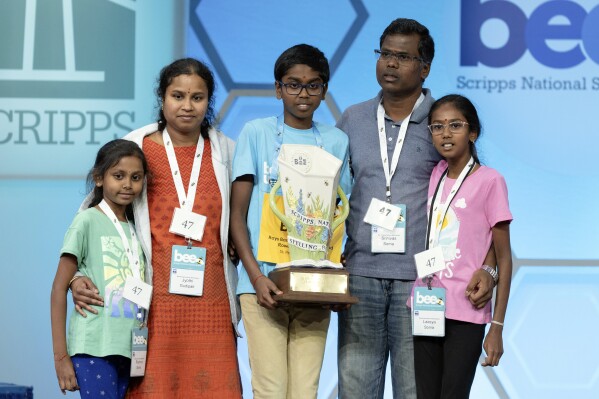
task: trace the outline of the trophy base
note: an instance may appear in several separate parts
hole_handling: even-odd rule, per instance
[[[275,300],[288,303],[333,305],[338,304],[354,304],[358,302],[357,298],[350,295],[349,290],[349,273],[345,270],[295,266],[290,266],[286,267],[278,267],[269,273],[269,277],[284,294],[272,296]]]

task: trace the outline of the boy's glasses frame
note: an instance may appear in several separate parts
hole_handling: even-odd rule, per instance
[[[438,136],[444,133],[446,128],[449,127],[449,132],[453,134],[457,133],[461,133],[464,126],[469,125],[469,122],[461,121],[453,121],[446,124],[434,123],[427,126],[432,135]]]
[[[284,87],[287,94],[290,95],[298,95],[305,89],[308,95],[312,96],[316,96],[321,95],[326,84],[322,83],[313,83],[303,84],[295,82],[285,83],[281,81],[276,81],[280,86]]]

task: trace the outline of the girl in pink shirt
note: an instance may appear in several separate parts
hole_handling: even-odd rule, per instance
[[[497,366],[503,353],[502,332],[510,288],[512,268],[509,226],[512,219],[508,204],[507,188],[503,177],[493,169],[480,165],[474,144],[480,135],[481,127],[476,109],[468,99],[459,95],[448,95],[436,101],[431,108],[428,120],[434,146],[444,158],[433,170],[429,185],[429,229],[435,245],[442,248],[446,268],[424,279],[417,279],[414,287],[431,286],[445,289],[445,333],[443,337],[414,336],[415,368],[418,398],[468,398],[483,344],[486,354],[483,366]],[[472,273],[482,265],[491,245],[496,255],[499,274],[494,313],[490,303],[480,309],[473,306],[464,294]],[[491,326],[485,338],[485,326],[490,322]],[[449,198],[449,206],[445,206]]]

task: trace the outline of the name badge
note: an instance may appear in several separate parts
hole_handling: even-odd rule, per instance
[[[207,218],[203,215],[184,210],[180,208],[175,208],[169,231],[170,232],[184,237],[188,237],[196,241],[201,241],[204,233],[204,229]]]
[[[388,230],[379,226],[373,225],[371,227],[372,234],[371,235],[371,251],[374,253],[405,253],[406,227],[406,205],[404,204],[395,205],[400,209],[400,213],[393,230]]]
[[[445,269],[445,263],[442,248],[439,246],[427,250],[414,255],[418,277],[421,278]]]
[[[152,286],[139,279],[129,276],[126,280],[123,295],[124,298],[132,302],[145,309],[149,309],[150,305],[152,290]]]
[[[375,198],[373,198],[370,204],[367,212],[363,220],[367,223],[376,226],[381,227],[387,230],[393,230],[400,217],[401,211],[400,207]]]
[[[172,246],[171,269],[169,287],[169,292],[173,294],[177,294],[195,296],[201,296],[203,293],[203,286],[206,255],[206,249],[200,247]]]
[[[412,321],[413,335],[421,336],[444,337],[445,331],[445,301],[446,297],[444,288],[440,288],[414,287],[414,296],[412,299]]]
[[[131,377],[137,377],[144,376],[147,356],[148,331],[147,327],[137,327],[132,329],[132,350],[130,374]]]

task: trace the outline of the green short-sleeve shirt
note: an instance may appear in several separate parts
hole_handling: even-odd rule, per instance
[[[68,355],[83,354],[100,357],[114,355],[131,356],[131,330],[137,324],[136,317],[139,307],[122,296],[126,279],[133,274],[120,237],[110,219],[96,208],[89,208],[77,214],[65,236],[61,253],[74,255],[77,259],[79,271],[91,279],[97,287],[104,300],[104,307],[94,306],[98,311],[98,315],[90,314],[85,318],[73,310],[69,320],[68,339]],[[145,261],[140,245],[138,251],[141,257],[141,275],[144,275]],[[130,231],[126,222],[121,223],[131,245]]]

